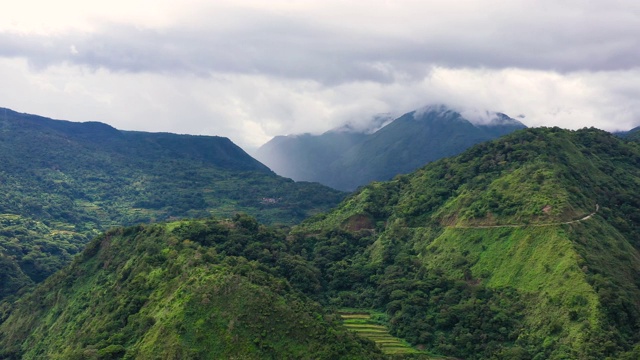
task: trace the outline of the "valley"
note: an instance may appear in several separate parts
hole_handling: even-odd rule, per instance
[[[640,360],[640,3],[630,1],[387,1],[125,0],[117,1],[5,1],[0,18],[0,360]]]

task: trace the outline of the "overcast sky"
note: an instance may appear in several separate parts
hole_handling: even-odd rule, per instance
[[[633,0],[584,1],[578,0],[386,1],[140,0],[82,1],[70,0],[0,0],[0,107],[71,121],[102,121],[120,129],[228,136],[242,147],[258,146],[276,135],[309,132],[321,132],[348,122],[359,125],[379,113],[401,114],[433,103],[503,112],[531,126],[557,126],[574,129],[592,125],[607,130],[629,129],[640,124],[640,2]]]

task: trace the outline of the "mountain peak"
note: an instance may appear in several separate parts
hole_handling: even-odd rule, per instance
[[[408,173],[432,161],[459,153],[474,144],[502,136],[526,126],[502,113],[486,111],[473,111],[463,114],[461,110],[442,104],[426,106],[393,119],[390,114],[379,114],[367,123],[355,120],[343,126],[319,135],[309,135],[302,139],[292,137],[276,138],[258,149],[256,156],[278,174],[298,180],[315,181],[338,189],[350,191],[371,181],[388,180],[399,174]]]
[[[423,107],[415,111],[413,115],[415,120],[425,117],[427,114],[433,117],[445,119],[451,119],[466,120],[476,126],[515,126],[524,127],[526,126],[519,121],[510,117],[503,113],[483,109],[467,107],[453,107],[442,104],[432,104]]]
[[[394,120],[396,118],[390,113],[381,113],[375,115],[363,122],[354,121],[350,121],[343,125],[339,127],[327,131],[327,133],[347,133],[368,134],[372,134],[376,132]]]
[[[427,105],[414,111],[413,115],[414,119],[418,120],[428,115],[429,115],[441,118],[458,118],[461,116],[460,113],[448,106],[443,104],[430,104],[432,105]]]

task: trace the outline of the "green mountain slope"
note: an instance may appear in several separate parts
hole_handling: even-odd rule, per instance
[[[261,147],[256,154],[258,158],[279,174],[298,180],[316,181],[338,189],[351,190],[375,180],[388,180],[399,174],[409,173],[431,161],[457,154],[475,144],[499,137],[525,127],[522,123],[499,113],[485,114],[490,118],[480,121],[467,119],[459,112],[443,106],[432,106],[421,110],[408,113],[394,120],[374,133],[368,134],[351,131],[331,131],[316,136],[308,134],[283,137],[277,137]]]
[[[64,356],[82,358],[154,357],[162,350],[183,358],[305,358],[385,358],[368,342],[351,337],[334,312],[341,309],[381,313],[375,331],[389,330],[399,343],[407,342],[426,359],[429,353],[468,359],[637,359],[640,354],[640,226],[640,145],[592,128],[576,131],[544,128],[523,130],[474,147],[455,157],[436,161],[411,174],[363,187],[330,212],[314,216],[292,229],[262,226],[250,217],[238,215],[231,221],[197,220],[113,230],[95,240],[75,262],[14,303],[0,306],[0,348],[4,357]]]
[[[615,133],[614,134],[625,139],[633,141],[639,141],[640,139],[640,127],[636,127],[628,131],[619,132]]]
[[[442,106],[438,106],[419,111],[414,111],[404,115],[392,122],[349,150],[330,165],[331,172],[334,176],[318,182],[340,189],[353,189],[374,180],[388,180],[399,174],[409,173],[428,163],[444,157],[455,155],[480,142],[487,141],[523,128],[523,124],[503,114],[496,114],[496,124],[478,125],[465,118],[458,112]]]
[[[239,211],[250,213],[267,223],[293,223],[335,205],[343,197],[342,193],[317,184],[294,182],[276,175],[226,138],[217,137],[119,131],[107,125],[95,122],[77,123],[56,120],[0,109],[0,234],[0,251],[2,262],[11,269],[20,269],[20,273],[3,274],[7,279],[0,287],[0,299],[31,283],[39,282],[67,263],[92,237],[114,226],[151,222],[183,217],[230,216]]]
[[[352,250],[334,254],[330,262],[316,262],[328,281],[324,295],[329,302],[338,306],[371,308],[386,311],[396,335],[436,352],[463,358],[545,359],[578,358],[585,359],[634,358],[640,349],[640,244],[638,240],[640,205],[640,149],[637,144],[622,141],[603,131],[588,129],[573,132],[555,128],[523,130],[495,141],[473,147],[459,156],[434,162],[412,174],[399,177],[390,182],[369,184],[333,211],[305,222],[294,231],[300,242],[312,237],[315,249],[352,238]]]
[[[278,268],[263,261],[249,260],[240,254],[250,256],[252,247],[258,252],[284,241],[284,235],[263,226],[245,216],[236,216],[233,221],[192,221],[114,229],[93,240],[73,264],[49,278],[34,291],[17,302],[13,311],[0,326],[0,357],[11,359],[106,359],[125,358],[228,359],[308,359],[325,358],[376,359],[382,356],[372,343],[361,340],[342,326],[339,317],[326,314],[319,305],[292,288],[288,281],[278,274]]]

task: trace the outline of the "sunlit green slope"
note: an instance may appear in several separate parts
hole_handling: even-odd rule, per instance
[[[326,296],[337,305],[376,308],[387,312],[395,334],[440,353],[465,358],[554,359],[569,358],[592,359],[634,357],[631,353],[640,339],[640,152],[638,144],[622,141],[605,132],[593,129],[576,131],[542,128],[524,130],[472,148],[459,156],[432,163],[414,173],[386,183],[373,183],[353,195],[334,211],[307,221],[293,231],[299,238],[314,237],[320,243],[334,241],[338,229],[361,241],[357,250],[333,259],[342,263],[341,273],[351,274],[349,280],[328,285]],[[329,277],[339,270],[338,265],[329,265],[325,272]]]
[[[193,221],[115,229],[95,239],[72,265],[57,273],[38,286],[34,292],[20,299],[11,313],[0,326],[0,358],[19,359],[156,359],[335,359],[339,358],[374,359],[381,356],[372,343],[365,342],[344,328],[338,316],[327,315],[318,304],[294,289],[273,264],[263,261],[250,260],[253,249],[278,243],[285,238],[273,230],[260,225],[248,217],[239,216],[233,221]]]
[[[211,358],[247,357],[278,358],[373,358],[383,356],[369,343],[350,337],[333,312],[346,308],[379,312],[381,323],[392,335],[429,354],[468,359],[638,359],[640,349],[640,145],[592,128],[576,131],[544,128],[524,130],[474,147],[459,156],[431,163],[414,173],[362,188],[329,213],[315,216],[292,229],[266,227],[243,215],[230,222],[205,220],[114,230],[95,241],[73,265],[45,281],[34,293],[22,297],[14,306],[1,309],[0,346],[5,356],[33,358],[38,355],[61,354],[70,357],[154,357],[163,348],[178,357]]]

